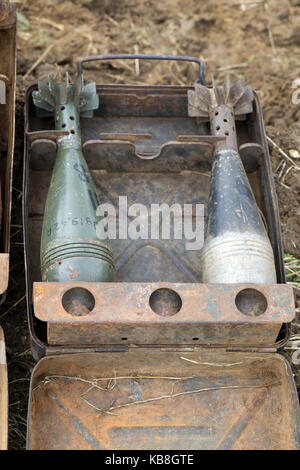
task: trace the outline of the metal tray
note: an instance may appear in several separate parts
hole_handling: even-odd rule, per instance
[[[267,353],[182,351],[176,352],[135,350],[130,352],[67,354],[46,357],[39,361],[32,374],[28,424],[28,440],[27,445],[29,449],[162,449],[269,449],[274,450],[299,448],[299,413],[296,393],[289,365],[281,355]]]

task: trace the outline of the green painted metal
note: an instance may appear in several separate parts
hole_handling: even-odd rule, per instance
[[[64,83],[58,83],[53,77],[49,77],[49,84],[39,82],[37,91],[33,92],[33,100],[39,114],[45,116],[54,115],[56,129],[69,131],[68,135],[57,138],[57,154],[46,202],[42,233],[40,253],[42,281],[59,282],[72,280],[98,282],[113,281],[114,271],[113,257],[108,239],[99,239],[96,233],[96,227],[101,218],[95,215],[98,204],[94,183],[82,152],[80,125],[80,116],[92,117],[94,109],[98,107],[99,100],[96,90],[95,83],[83,84],[83,76],[79,75],[73,85],[69,83],[68,75]]]

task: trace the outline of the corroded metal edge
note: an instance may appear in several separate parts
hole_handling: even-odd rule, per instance
[[[165,323],[172,323],[175,317],[178,323],[208,322],[217,323],[239,322],[244,323],[263,323],[272,322],[279,323],[292,321],[295,316],[293,290],[291,286],[277,284],[273,285],[263,284],[208,284],[186,283],[166,283],[162,282],[146,283],[123,283],[64,282],[60,283],[50,282],[35,282],[33,286],[34,310],[36,317],[43,321],[77,323],[114,321],[135,322],[142,324],[150,320],[155,323],[161,323],[161,317]],[[63,295],[66,291],[80,286],[92,293],[95,299],[95,308],[86,315],[74,317],[65,311],[61,301]],[[175,315],[162,317],[153,312],[149,303],[149,298],[154,291],[164,288],[169,289],[178,293],[182,301],[182,309]],[[235,304],[235,297],[242,290],[248,288],[257,290],[265,296],[268,302],[267,310],[263,315],[255,316],[246,316],[239,311]]]
[[[4,293],[8,287],[9,269],[10,233],[11,216],[12,194],[13,161],[14,147],[15,125],[15,96],[16,88],[15,84],[16,72],[16,25],[17,21],[16,14],[16,4],[7,2],[3,9],[3,16],[0,22],[0,31],[3,31],[7,40],[0,52],[0,73],[4,72],[8,79],[6,84],[7,90],[7,102],[4,106],[7,125],[6,130],[3,137],[7,143],[7,150],[5,172],[5,178],[3,182],[4,189],[3,194],[3,215],[1,233],[1,242],[4,253],[0,253],[0,294]],[[0,300],[1,304],[5,297],[3,296]]]
[[[67,282],[65,283],[34,283],[33,294],[34,313],[36,318],[47,323],[48,344],[57,345],[138,344],[136,345],[157,344],[182,345],[186,344],[201,345],[221,345],[229,347],[246,346],[274,346],[282,324],[291,322],[295,316],[293,290],[287,285],[222,284],[140,283],[105,283]],[[264,295],[268,305],[265,312],[257,316],[250,316],[239,311],[236,304],[236,294],[245,289],[254,289]],[[76,292],[77,288],[86,290],[93,296],[95,303],[91,311],[80,316],[69,313],[63,307],[62,300],[65,293],[74,288],[75,294],[74,301],[78,303]],[[160,289],[173,293],[180,299],[182,305],[177,313],[167,314],[157,314],[149,298]],[[168,308],[169,297],[157,301],[158,310]]]

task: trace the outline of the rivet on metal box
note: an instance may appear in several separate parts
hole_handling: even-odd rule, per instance
[[[256,93],[242,80],[232,84],[228,78],[223,86],[205,85],[203,61],[190,57],[117,55],[84,58],[79,62],[77,79],[60,81],[52,77],[29,88],[26,95],[24,177],[24,230],[28,319],[33,353],[37,363],[31,377],[27,445],[31,449],[287,449],[299,448],[299,406],[291,370],[287,362],[277,351],[288,340],[290,323],[295,316],[293,290],[285,282],[279,215],[261,108]],[[110,240],[96,236],[96,210],[99,203],[113,204],[118,218],[122,217],[118,196],[125,196],[128,204],[205,204],[205,237],[203,250],[185,250],[185,240],[138,239],[114,238]],[[99,61],[117,59],[177,60],[197,63],[199,74],[192,86],[134,85],[97,85],[82,80],[83,67]]]
[[[2,1],[0,7],[0,119],[0,228],[0,303],[3,303],[8,285],[9,269],[10,231],[11,201],[13,158],[14,132],[15,96],[15,85],[16,41],[16,20],[15,5],[11,4],[7,1]],[[3,331],[0,325],[0,449],[7,449],[8,406],[7,371],[5,348],[5,341]]]

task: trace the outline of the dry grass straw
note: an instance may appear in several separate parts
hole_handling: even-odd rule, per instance
[[[285,264],[286,278],[288,283],[294,287],[298,289],[300,289],[300,260],[295,257],[294,256],[289,254],[285,254],[284,260]]]
[[[167,399],[171,399],[194,394],[198,394],[203,392],[225,390],[256,389],[268,388],[281,385],[281,382],[271,382],[255,385],[235,385],[225,386],[205,387],[198,389],[193,389],[174,393],[174,388],[179,382],[198,377],[196,376],[185,377],[151,376],[147,375],[123,376],[118,376],[98,378],[92,378],[91,380],[76,376],[53,375],[44,377],[43,381],[36,387],[33,390],[33,392],[41,386],[45,386],[50,383],[55,379],[64,379],[78,381],[89,384],[90,386],[87,390],[80,395],[80,399],[84,401],[89,406],[101,413],[112,415],[116,415],[113,411],[120,409],[159,401]],[[168,380],[173,381],[171,393],[152,397],[142,400],[136,400],[116,405],[114,403],[107,409],[103,409],[98,407],[84,397],[94,388],[102,391],[111,392],[115,387],[118,380],[129,380],[127,379],[136,380],[140,379],[163,380]],[[108,381],[106,387],[100,387],[98,381]]]

